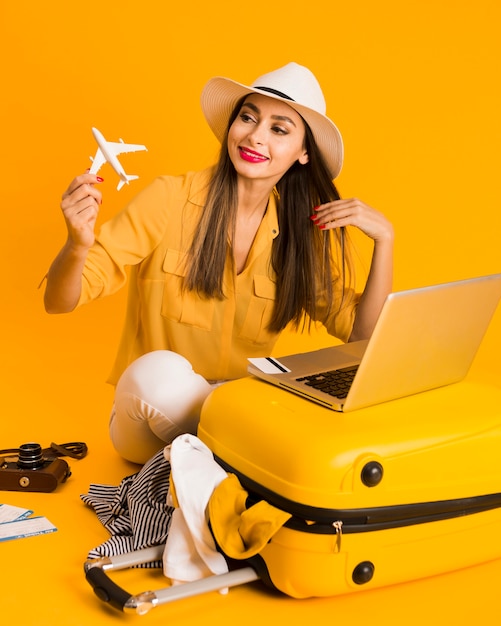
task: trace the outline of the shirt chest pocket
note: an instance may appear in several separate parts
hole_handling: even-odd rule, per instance
[[[165,318],[183,324],[205,330],[209,330],[212,328],[215,304],[214,300],[201,298],[196,292],[183,289],[184,278],[186,273],[183,260],[179,251],[168,249],[163,263],[164,279],[164,284],[161,313]]]
[[[266,276],[260,275],[255,275],[253,279],[253,287],[248,308],[240,334],[240,338],[254,343],[263,344],[267,343],[275,337],[275,333],[270,333],[267,328],[271,320],[275,302],[276,292],[276,283]]]

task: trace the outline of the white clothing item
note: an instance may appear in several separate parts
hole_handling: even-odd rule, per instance
[[[178,436],[164,452],[171,465],[171,484],[173,483],[178,506],[173,513],[163,558],[164,574],[175,584],[197,580],[215,574],[222,574],[229,571],[225,558],[217,551],[215,543],[209,528],[207,505],[214,490],[228,475],[216,462],[210,449],[198,438],[189,434]],[[166,503],[173,505],[172,495],[169,490]]]
[[[202,405],[212,388],[205,378],[193,371],[191,364],[182,356],[172,351],[158,350],[141,356],[128,366],[120,378],[116,387],[114,408],[110,421],[110,435],[114,446],[121,456],[133,462],[143,464],[177,436],[183,433],[196,433]]]

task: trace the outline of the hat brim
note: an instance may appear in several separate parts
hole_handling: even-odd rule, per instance
[[[341,135],[335,124],[327,117],[310,108],[297,103],[289,99],[245,85],[223,77],[214,77],[207,82],[201,94],[201,106],[206,119],[209,126],[217,138],[221,142],[225,135],[230,116],[239,100],[247,94],[256,93],[284,102],[300,114],[311,129],[317,145],[325,160],[333,179],[339,175],[343,161],[343,143]]]

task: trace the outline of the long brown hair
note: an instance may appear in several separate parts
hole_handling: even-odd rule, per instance
[[[332,312],[333,280],[342,280],[344,288],[348,269],[351,264],[345,249],[345,229],[320,231],[309,219],[315,206],[340,198],[324,160],[316,144],[309,126],[305,123],[305,146],[310,160],[304,165],[297,162],[284,174],[276,186],[278,220],[280,232],[272,244],[271,266],[276,277],[276,296],[274,310],[268,330],[272,332],[280,332],[291,322],[297,328],[306,321],[306,316],[317,320],[315,310],[320,299],[325,303],[326,317]],[[240,110],[245,97],[239,101],[230,118],[218,161],[214,169],[203,213],[195,232],[189,252],[185,288],[196,291],[203,297],[224,299],[223,276],[228,244],[228,234],[233,232],[238,202],[236,172],[228,155],[227,142],[228,131]],[[340,265],[340,275],[333,276],[333,267]]]

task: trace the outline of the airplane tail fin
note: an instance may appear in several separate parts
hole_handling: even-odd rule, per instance
[[[118,184],[117,188],[118,192],[124,185],[125,184],[129,184],[129,182],[133,180],[137,180],[139,177],[136,175],[126,175],[126,179],[128,179],[125,181],[121,179]]]

